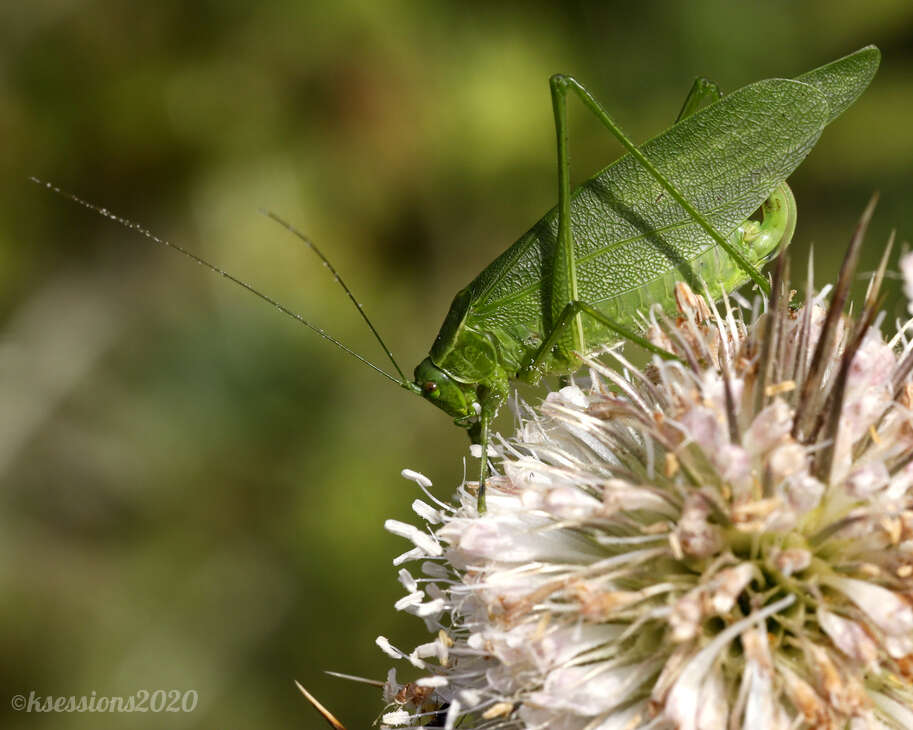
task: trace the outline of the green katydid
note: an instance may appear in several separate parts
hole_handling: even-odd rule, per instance
[[[777,248],[789,243],[795,224],[794,200],[784,181],[809,152],[825,126],[855,100],[872,79],[881,57],[877,49],[871,46],[792,80],[778,79],[756,82],[700,109],[713,87],[697,82],[683,108],[679,123],[637,149],[587,90],[571,77],[555,76],[550,80],[558,146],[559,203],[456,296],[429,356],[415,369],[415,382],[402,382],[451,415],[481,446],[479,501],[483,508],[490,424],[507,393],[510,379],[536,380],[543,374],[565,374],[579,367],[579,356],[591,354],[619,337],[646,343],[631,330],[639,309],[653,305],[672,308],[675,281],[706,282],[714,296],[728,292],[751,279],[766,285],[756,268]],[[566,97],[573,91],[630,153],[571,191],[567,150]],[[744,222],[764,202],[764,220],[760,225]]]
[[[825,126],[851,105],[873,78],[881,58],[878,49],[870,46],[791,80],[773,79],[756,82],[720,99],[712,83],[696,81],[675,125],[640,147],[635,146],[583,85],[569,76],[553,76],[550,83],[557,137],[558,204],[457,294],[428,356],[415,368],[414,380],[408,379],[361,307],[324,255],[305,236],[270,212],[270,216],[301,238],[324,261],[367,323],[399,375],[393,376],[355,353],[311,323],[245,283],[187,251],[152,235],[140,226],[69,195],[63,194],[184,254],[251,291],[407,389],[439,406],[481,446],[479,502],[483,509],[490,424],[507,396],[510,380],[538,381],[543,375],[567,375],[579,367],[581,359],[620,339],[633,340],[666,357],[637,334],[637,314],[650,305],[672,310],[675,282],[705,283],[713,296],[725,294],[752,279],[763,289],[768,283],[758,270],[775,249],[787,245],[795,227],[795,203],[785,180],[809,153]],[[575,94],[629,152],[573,190],[570,186],[567,146],[567,94]],[[762,222],[749,218],[761,206]]]

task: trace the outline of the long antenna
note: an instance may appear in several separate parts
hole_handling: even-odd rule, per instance
[[[335,281],[340,285],[363,319],[395,368],[402,381],[407,381],[405,375],[379,333],[365,312],[362,306],[354,296],[335,268],[328,259],[320,250],[313,241],[298,229],[270,210],[261,209],[260,212],[280,225],[290,232],[314,252],[333,276]]]
[[[251,285],[205,260],[201,257],[178,245],[157,236],[139,223],[118,215],[107,209],[88,202],[71,193],[52,184],[32,176],[30,180],[75,203],[142,235],[153,242],[182,254],[198,264],[236,284],[311,330],[390,380],[404,387],[408,387],[408,382],[403,376],[400,380],[357,353],[320,328],[272,298],[256,289]],[[402,377],[402,372],[397,369]]]

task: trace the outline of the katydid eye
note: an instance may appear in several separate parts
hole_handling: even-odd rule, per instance
[[[427,395],[432,394],[437,391],[438,387],[436,383],[428,381],[423,384],[422,389],[423,393]]]

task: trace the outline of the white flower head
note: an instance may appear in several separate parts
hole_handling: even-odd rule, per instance
[[[400,575],[408,594],[397,606],[424,619],[433,640],[408,653],[381,642],[385,651],[420,668],[414,683],[387,682],[385,727],[421,727],[556,730],[863,728],[909,728],[913,712],[913,358],[903,333],[887,344],[876,328],[871,291],[857,321],[846,317],[839,283],[830,308],[814,296],[802,307],[791,306],[785,285],[752,314],[728,301],[717,307],[680,284],[676,321],[654,314],[647,336],[677,357],[655,360],[641,371],[625,361],[625,376],[593,360],[587,387],[565,387],[528,413],[503,450],[498,472],[487,484],[487,510],[479,514],[474,483],[460,486],[455,506],[421,503],[422,530],[391,522],[387,528],[410,541],[416,568]],[[428,482],[409,472],[424,490]]]

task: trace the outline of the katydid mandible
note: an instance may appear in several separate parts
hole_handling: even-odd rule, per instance
[[[825,127],[855,101],[873,78],[881,58],[877,48],[870,46],[795,78],[759,81],[721,98],[715,86],[701,78],[695,83],[674,126],[637,148],[584,86],[570,76],[556,75],[550,81],[557,140],[558,204],[457,294],[430,351],[409,380],[360,305],[325,256],[306,236],[272,213],[266,213],[296,235],[322,259],[364,319],[398,374],[394,376],[357,354],[312,323],[241,280],[137,224],[49,185],[52,189],[190,258],[250,291],[395,382],[440,407],[481,446],[478,506],[483,510],[491,423],[507,396],[511,379],[537,382],[544,375],[567,375],[580,367],[580,359],[624,338],[639,343],[661,357],[669,356],[638,335],[638,315],[652,305],[673,311],[675,283],[682,280],[721,296],[752,280],[763,289],[769,285],[758,269],[777,248],[787,246],[795,228],[795,202],[785,180],[807,155]],[[567,95],[575,95],[629,152],[572,190],[570,184],[567,130]],[[760,207],[761,222],[749,219]]]

